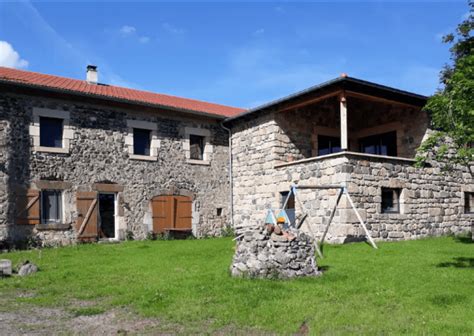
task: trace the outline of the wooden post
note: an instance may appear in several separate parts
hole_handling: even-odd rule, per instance
[[[346,97],[344,92],[340,95],[339,99],[340,103],[340,124],[341,146],[341,150],[344,151],[348,150],[348,133],[347,112],[347,102]]]

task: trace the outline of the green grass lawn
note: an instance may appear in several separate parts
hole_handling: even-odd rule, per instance
[[[15,299],[39,305],[69,307],[79,300],[95,301],[94,307],[77,308],[78,314],[96,314],[115,306],[129,305],[145,316],[153,316],[173,323],[202,325],[213,330],[231,325],[237,328],[253,328],[285,334],[294,333],[305,320],[311,333],[344,334],[348,333],[369,334],[474,334],[474,245],[466,238],[445,237],[433,239],[379,244],[379,249],[375,250],[364,243],[325,247],[326,258],[317,262],[325,269],[323,277],[288,281],[237,279],[230,278],[228,271],[235,245],[229,238],[218,239],[175,241],[139,241],[116,244],[95,244],[53,249],[25,251],[3,254],[0,258],[11,258],[15,264],[27,259],[38,264],[41,271],[31,277],[0,279],[0,295],[9,295],[27,291],[36,295]]]

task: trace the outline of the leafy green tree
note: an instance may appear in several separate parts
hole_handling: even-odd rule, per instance
[[[420,166],[424,164],[428,158],[451,164],[462,164],[469,167],[474,160],[474,39],[472,32],[474,25],[474,1],[468,1],[469,10],[468,17],[458,25],[456,32],[443,37],[443,42],[451,45],[451,63],[446,65],[440,73],[441,88],[429,99],[425,107],[431,118],[434,131],[422,144],[418,150],[417,161]]]

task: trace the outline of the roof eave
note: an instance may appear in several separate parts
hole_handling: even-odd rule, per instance
[[[206,112],[193,110],[175,107],[173,106],[149,103],[126,99],[114,97],[110,97],[102,95],[91,93],[83,93],[72,90],[62,89],[27,83],[23,83],[19,82],[2,79],[0,79],[0,84],[4,84],[11,85],[24,88],[35,89],[41,91],[60,93],[69,94],[74,96],[83,97],[90,97],[101,100],[128,104],[136,106],[140,106],[156,108],[199,116],[202,116],[220,120],[224,120],[229,117],[222,115]]]
[[[426,101],[429,97],[421,95],[374,83],[350,77],[339,77],[322,83],[297,92],[256,107],[248,110],[235,116],[226,118],[223,123],[227,123],[246,116],[252,114],[274,107],[280,104],[309,93],[328,88],[332,85],[335,85],[347,83],[351,83],[365,86],[371,88],[384,91],[406,96],[412,98]]]

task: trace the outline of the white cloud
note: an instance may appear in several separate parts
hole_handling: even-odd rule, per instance
[[[149,42],[150,38],[147,36],[138,34],[138,30],[134,26],[128,25],[123,25],[119,30],[120,35],[124,38],[131,38],[136,41],[140,43],[145,44]]]
[[[138,38],[139,42],[144,44],[149,42],[150,40],[150,38],[146,36],[142,36]]]
[[[255,30],[253,33],[254,36],[259,36],[264,34],[265,30],[262,28]]]
[[[163,29],[172,34],[182,34],[186,31],[182,28],[180,28],[170,24],[166,22],[162,24]]]
[[[282,14],[285,12],[284,8],[280,6],[278,6],[274,8],[275,12]]]
[[[125,25],[120,28],[120,33],[126,36],[129,35],[134,34],[136,32],[136,28],[132,26],[126,25]]]
[[[11,44],[5,41],[0,41],[0,66],[3,66],[13,68],[24,68],[28,67],[28,61],[22,59],[17,51],[15,51]]]

